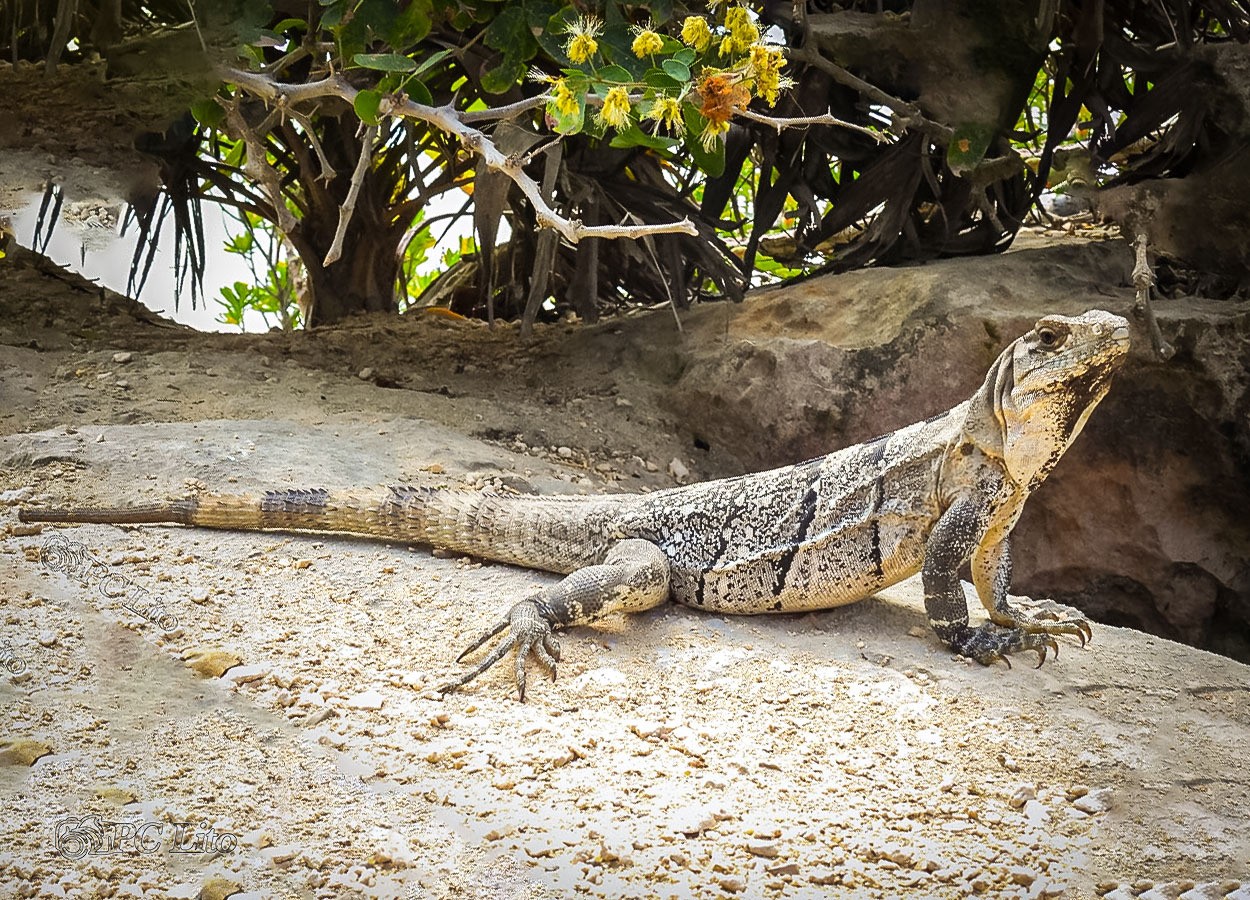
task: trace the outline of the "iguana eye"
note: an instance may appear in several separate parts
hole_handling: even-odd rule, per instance
[[[1038,338],[1041,345],[1046,348],[1053,348],[1059,343],[1059,337],[1056,331],[1047,327],[1043,327],[1038,330]]]

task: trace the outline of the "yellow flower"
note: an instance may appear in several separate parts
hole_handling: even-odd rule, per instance
[[[764,98],[771,106],[775,105],[779,91],[787,80],[781,77],[780,72],[785,63],[784,55],[780,48],[776,48],[756,43],[749,48],[748,68],[754,83],[757,96]]]
[[[720,137],[729,130],[729,125],[728,121],[717,121],[709,120],[700,138],[700,141],[704,149],[709,153],[714,153],[720,142]]]
[[[741,6],[736,6],[727,10],[725,18],[725,26],[729,35],[723,40],[720,49],[720,55],[724,56],[733,54],[746,52],[750,46],[759,40],[759,31],[747,9]]]
[[[706,51],[712,40],[712,34],[707,21],[701,16],[689,16],[684,21],[681,32],[681,38],[688,45],[700,53]]]
[[[667,126],[672,134],[679,135],[684,132],[684,124],[681,103],[675,98],[665,95],[660,95],[654,102],[645,117]]]
[[[640,28],[637,33],[631,48],[636,57],[641,58],[654,55],[663,49],[663,38],[650,28]]]
[[[562,116],[568,116],[576,114],[580,108],[579,99],[569,88],[564,78],[555,80],[551,95],[551,102],[558,113]]]
[[[590,60],[598,52],[598,44],[596,37],[601,33],[603,25],[601,21],[591,16],[583,16],[569,26],[568,31],[570,38],[565,51],[570,60],[576,64],[581,64]]]
[[[602,124],[619,129],[627,125],[629,121],[630,105],[627,90],[621,86],[617,86],[610,89],[605,97],[601,109],[595,118]]]

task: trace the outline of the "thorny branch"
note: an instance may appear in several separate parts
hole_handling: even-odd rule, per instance
[[[838,83],[855,90],[871,101],[890,109],[893,114],[893,127],[900,131],[916,128],[944,142],[949,142],[954,133],[953,128],[926,118],[915,105],[895,97],[830,61],[814,47],[808,45],[798,49],[788,49],[785,54],[789,60],[804,63],[823,71]]]
[[[378,130],[378,125],[371,125],[366,130],[361,142],[360,154],[353,174],[348,193],[340,209],[339,218],[332,244],[323,261],[323,267],[328,267],[340,258],[344,239],[349,225],[364,178],[368,170],[372,158],[373,146]]]
[[[736,112],[741,117],[773,127],[779,134],[784,128],[814,125],[832,125],[857,131],[872,137],[880,143],[889,142],[889,137],[886,133],[848,122],[829,114],[795,117],[776,117],[764,115],[748,109],[741,109]]]
[[[247,153],[247,161],[242,170],[262,187],[278,219],[278,226],[284,234],[290,234],[297,224],[283,198],[279,174],[267,161],[267,153],[260,136],[248,124],[240,111],[239,103],[225,103],[226,118],[230,126],[245,142]]]
[[[1148,260],[1148,239],[1146,233],[1139,233],[1134,240],[1135,260],[1132,276],[1136,291],[1136,301],[1134,307],[1134,313],[1145,320],[1154,350],[1162,360],[1170,359],[1175,353],[1175,348],[1163,338],[1150,301],[1151,288],[1156,280]]]
[[[648,235],[668,233],[698,234],[697,228],[688,217],[676,222],[634,226],[603,225],[587,226],[559,215],[543,198],[538,184],[524,172],[520,161],[503,153],[485,134],[468,124],[460,113],[450,106],[431,107],[408,99],[391,97],[384,100],[378,111],[382,114],[393,114],[425,122],[459,139],[464,146],[478,155],[487,166],[508,176],[520,189],[532,206],[539,226],[553,228],[572,244],[589,237],[635,239]],[[337,97],[351,105],[359,90],[339,76],[332,75],[319,81],[302,84],[283,84],[264,75],[229,69],[224,74],[224,79],[257,96],[291,106],[303,102],[324,97]],[[264,161],[263,151],[257,141],[257,150]],[[280,217],[285,204],[278,203]],[[248,152],[252,157],[253,148],[249,141]]]
[[[487,166],[504,174],[518,186],[533,208],[539,226],[554,229],[572,244],[589,237],[637,239],[657,234],[678,233],[698,235],[697,228],[688,217],[673,223],[586,226],[576,219],[565,218],[553,209],[537,183],[524,170],[525,159],[503,153],[484,133],[473,127],[473,123],[506,119],[543,105],[548,98],[542,95],[495,109],[461,113],[449,105],[435,107],[417,103],[401,95],[384,98],[378,113],[406,117],[427,123],[457,138],[464,146],[478,155]],[[223,75],[226,80],[255,95],[272,101],[298,120],[300,115],[293,109],[297,104],[326,97],[335,97],[352,104],[359,90],[336,74],[318,81],[301,84],[284,84],[264,74],[228,69]],[[865,133],[879,141],[888,140],[882,133],[827,115],[785,118],[771,117],[749,110],[738,110],[739,116],[777,128],[822,124],[844,127]],[[341,233],[350,214],[345,204],[334,246],[341,250]],[[349,200],[354,201],[362,175],[361,162],[357,167]],[[246,130],[240,129],[248,143],[249,165],[254,146]],[[326,265],[338,258],[333,248],[326,258]],[[258,176],[258,181],[269,190],[271,183]],[[602,98],[588,98],[591,103]],[[264,175],[262,165],[257,172]]]

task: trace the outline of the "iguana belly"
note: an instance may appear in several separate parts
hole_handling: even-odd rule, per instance
[[[706,568],[687,566],[675,561],[671,570],[673,599],[681,604],[732,614],[754,614],[803,611],[835,607],[855,602],[916,573],[923,562],[924,544],[922,531],[912,526],[875,521],[852,532],[820,534],[792,550],[788,548]]]

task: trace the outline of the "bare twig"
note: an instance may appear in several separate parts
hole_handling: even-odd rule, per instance
[[[840,119],[830,114],[795,117],[774,117],[759,113],[749,109],[741,109],[736,112],[738,116],[773,127],[779,134],[784,128],[814,125],[831,125],[851,129],[867,135],[882,143],[888,142],[890,138],[887,134]]]
[[[1156,280],[1148,260],[1148,237],[1143,231],[1134,238],[1135,261],[1132,276],[1136,291],[1136,299],[1133,312],[1140,318],[1144,318],[1155,352],[1164,360],[1169,359],[1176,353],[1175,348],[1163,338],[1150,301],[1151,288]]]
[[[372,158],[373,143],[378,131],[378,125],[371,125],[366,130],[362,140],[360,154],[353,174],[348,193],[340,210],[339,220],[331,246],[323,260],[322,267],[328,267],[340,258],[347,228],[350,222],[361,187]]]
[[[208,49],[196,15],[194,0],[187,0],[187,5],[191,15],[191,20],[201,47],[201,51],[207,55]]]
[[[59,0],[55,16],[55,25],[46,60],[46,75],[53,75],[58,64],[69,40],[73,20],[77,14],[78,0]]]
[[[901,130],[917,128],[948,143],[954,133],[953,128],[929,119],[922,114],[918,107],[891,95],[829,60],[815,48],[809,45],[799,49],[790,49],[785,52],[788,59],[810,65],[826,73],[835,81],[859,92],[871,101],[886,107],[894,113],[894,126]]]
[[[327,184],[335,178],[337,173],[333,166],[328,159],[312,125],[311,121],[308,117],[293,109],[287,109],[286,112],[302,126],[305,135],[311,144],[319,160],[321,172],[317,177]]]
[[[268,162],[266,149],[260,136],[247,123],[239,108],[239,103],[226,104],[226,115],[228,124],[245,142],[247,161],[242,171],[261,186],[277,218],[277,225],[283,233],[289,234],[297,224],[284,199],[278,173]]]
[[[699,232],[688,217],[676,222],[634,226],[586,226],[579,221],[561,216],[543,199],[539,185],[525,173],[519,161],[503,154],[485,134],[466,123],[462,114],[450,106],[431,107],[405,98],[384,98],[379,113],[397,115],[424,122],[459,139],[464,146],[478,155],[484,164],[507,175],[521,190],[533,208],[539,226],[553,228],[572,244],[589,237],[635,239],[647,234],[682,233],[694,236]],[[359,91],[337,74],[318,81],[301,84],[282,84],[264,75],[236,70],[227,70],[224,79],[257,96],[276,101],[283,97],[288,105],[325,97],[336,97],[351,105]]]
[[[509,119],[528,111],[544,105],[549,99],[547,95],[542,94],[504,106],[481,110],[460,112],[459,116],[462,122],[469,124]]]

